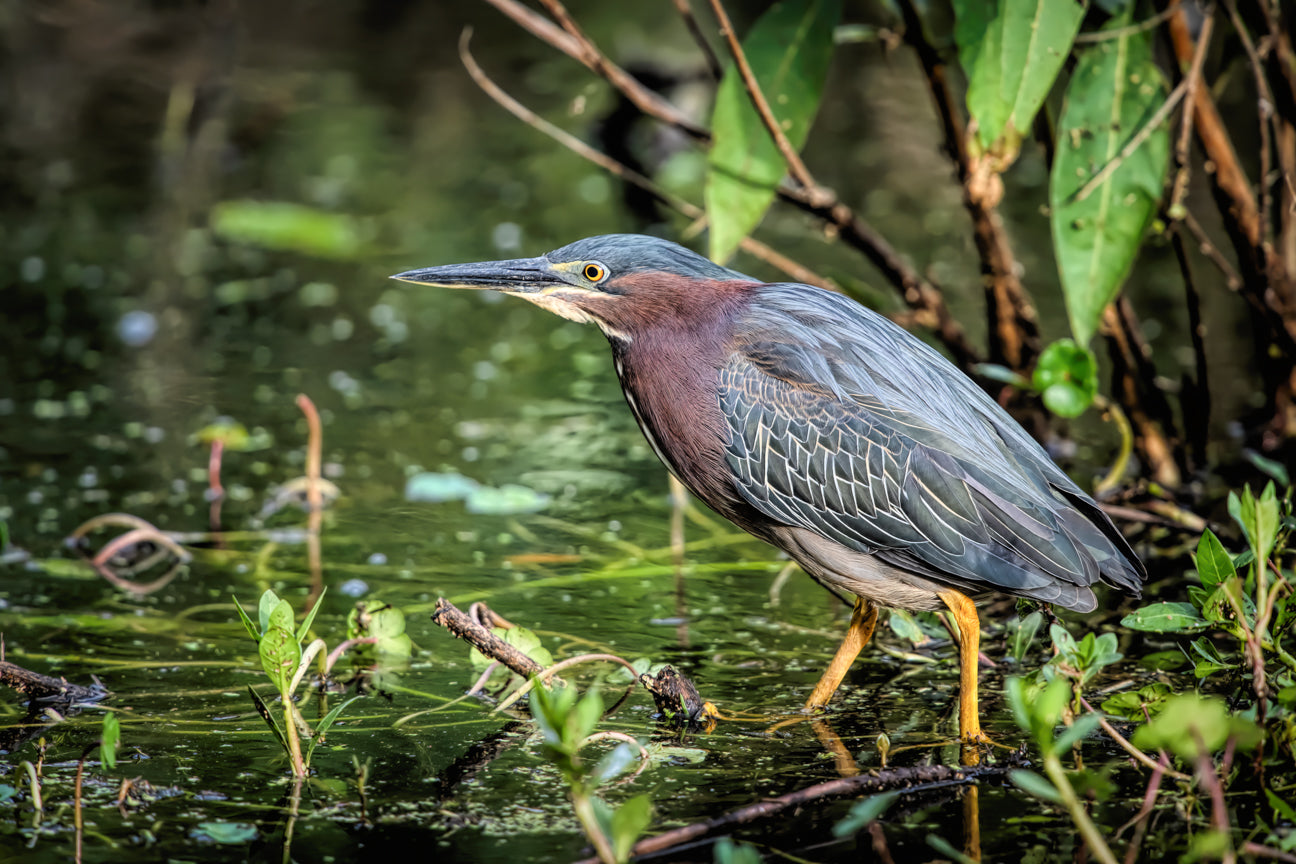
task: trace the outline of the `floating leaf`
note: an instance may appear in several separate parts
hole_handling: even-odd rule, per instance
[[[467,497],[465,506],[469,513],[491,515],[509,515],[536,512],[545,508],[551,500],[550,496],[518,484],[506,484],[498,488],[480,487],[472,491]]]
[[[1132,692],[1125,692],[1114,695],[1103,702],[1101,706],[1104,712],[1135,722],[1143,722],[1147,717],[1156,715],[1163,709],[1167,700],[1173,693],[1170,687],[1164,683],[1156,682]]]
[[[983,147],[1015,155],[1022,136],[1029,128],[1063,65],[1084,15],[1085,6],[1073,0],[954,0],[955,32],[960,61],[968,78],[967,100],[969,113],[977,125],[978,137]]]
[[[217,203],[212,209],[209,220],[212,231],[225,239],[275,250],[296,252],[325,258],[346,259],[355,257],[361,249],[360,235],[353,218],[348,215],[328,212],[289,202],[267,202],[240,200]]]
[[[256,826],[249,823],[209,821],[199,823],[193,831],[193,836],[198,839],[204,839],[221,845],[241,845],[249,843],[257,837],[258,833]]]
[[[1033,374],[1032,385],[1040,393],[1047,408],[1053,413],[1061,417],[1072,418],[1078,416],[1088,408],[1097,392],[1097,363],[1091,351],[1069,339],[1060,339],[1048,345],[1041,354]]]
[[[753,231],[772,202],[776,187],[786,173],[785,162],[753,105],[736,68],[729,67],[718,89],[712,120],[712,140],[704,196],[710,231],[710,258],[723,263],[734,253],[742,239]],[[770,7],[754,25],[743,42],[743,50],[774,115],[792,146],[799,150],[804,143],[820,102],[833,45],[833,30],[840,16],[840,0],[785,0]]]
[[[458,473],[421,472],[408,478],[405,488],[405,500],[411,501],[437,503],[465,499],[481,486],[478,482]]]
[[[1194,604],[1183,602],[1158,602],[1143,607],[1125,616],[1122,620],[1122,626],[1135,630],[1150,632],[1192,633],[1204,630],[1210,626],[1210,622],[1201,616]]]
[[[1080,345],[1087,345],[1098,326],[1104,308],[1113,300],[1131,270],[1145,231],[1156,213],[1169,158],[1169,134],[1163,123],[1115,166],[1101,183],[1086,189],[1092,178],[1119,158],[1122,150],[1141,131],[1166,98],[1166,86],[1152,56],[1152,32],[1129,27],[1132,13],[1128,10],[1106,24],[1107,37],[1081,52],[1067,91],[1063,110],[1058,122],[1057,149],[1050,184],[1053,241],[1073,334]]]

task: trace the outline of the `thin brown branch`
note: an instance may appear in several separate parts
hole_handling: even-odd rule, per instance
[[[1212,179],[1217,201],[1243,269],[1242,290],[1255,296],[1273,328],[1288,335],[1284,348],[1292,359],[1291,346],[1296,343],[1296,291],[1282,261],[1267,245],[1258,207],[1249,182],[1239,163],[1227,129],[1215,106],[1209,87],[1197,87],[1193,104],[1194,123],[1198,139],[1214,167]],[[1189,63],[1197,49],[1182,8],[1176,6],[1176,13],[1168,21],[1168,29],[1176,56],[1181,63]]]
[[[912,0],[899,0],[898,4],[905,24],[905,39],[915,51],[922,65],[943,131],[945,148],[956,167],[963,194],[964,205],[971,218],[985,286],[990,344],[990,360],[1019,372],[1030,369],[1041,350],[1037,317],[1019,278],[1019,267],[996,206],[1003,189],[992,155],[987,154],[974,162],[967,147],[967,134],[952,92],[947,83],[945,65],[939,54],[925,37],[921,21]]]
[[[562,4],[556,0],[543,0],[543,4],[560,26],[556,27],[553,23],[515,0],[486,0],[492,5],[531,33],[584,65],[614,86],[645,114],[677,127],[696,138],[705,139],[710,135],[672,104],[648,88],[641,86],[633,76],[607,58],[576,24]]]
[[[704,210],[692,203],[663,189],[649,178],[591,146],[541,117],[508,94],[484,72],[469,50],[472,28],[466,28],[461,35],[459,46],[461,60],[472,79],[493,100],[523,122],[553,139],[570,151],[605,170],[622,180],[642,189],[661,203],[694,220],[705,218]],[[739,244],[743,251],[781,271],[796,281],[835,291],[839,290],[837,285],[809,268],[753,238],[747,237]]]
[[[809,196],[812,203],[828,204],[835,200],[833,194],[819,186],[792,145],[774,114],[756,78],[721,0],[709,0],[710,6],[720,26],[721,32],[726,41],[740,78],[757,113],[780,153],[792,177]]]
[[[1213,264],[1225,279],[1226,286],[1230,291],[1237,293],[1241,292],[1243,287],[1242,277],[1209,236],[1198,220],[1189,212],[1185,212],[1182,221],[1192,235],[1197,244],[1197,250]]]
[[[1199,467],[1206,463],[1206,449],[1212,405],[1209,384],[1209,370],[1205,350],[1205,326],[1202,320],[1200,296],[1180,224],[1175,222],[1170,231],[1170,237],[1183,280],[1190,338],[1194,357],[1194,375],[1190,379],[1185,373],[1181,404],[1184,432],[1189,445],[1192,463]]]
[[[791,809],[827,798],[868,795],[889,791],[898,791],[909,794],[969,783],[983,777],[1001,775],[1019,766],[1014,760],[1007,760],[1002,764],[964,768],[954,768],[943,766],[923,766],[888,769],[851,777],[835,779],[737,809],[717,817],[668,831],[635,844],[631,852],[632,857],[660,852],[736,826],[774,817]],[[587,859],[577,864],[593,864],[597,859]]]
[[[1170,17],[1174,12],[1174,3],[1170,7],[1143,21],[1112,30],[1106,30],[1077,34],[1073,41],[1078,44],[1094,43],[1116,39],[1154,29]]]
[[[1128,419],[1136,431],[1135,445],[1149,472],[1157,482],[1170,487],[1178,486],[1181,479],[1174,457],[1174,450],[1164,431],[1148,410],[1146,394],[1141,384],[1139,346],[1134,343],[1118,309],[1119,301],[1104,308],[1102,333],[1107,342],[1112,363],[1112,396],[1123,408]]]
[[[478,624],[451,603],[443,598],[438,598],[431,618],[433,622],[449,630],[455,637],[466,640],[485,656],[498,661],[514,672],[528,679],[543,672],[542,666],[528,656]]]
[[[1255,82],[1259,125],[1259,181],[1257,185],[1259,193],[1258,214],[1262,231],[1267,231],[1269,226],[1271,151],[1270,132],[1274,114],[1274,100],[1266,79],[1263,63],[1237,10],[1233,0],[1225,0],[1224,4],[1237,35],[1247,54]]]
[[[688,0],[673,0],[674,5],[684,22],[692,37],[697,44],[706,61],[710,73],[713,79],[720,80],[723,74],[723,69],[717,55],[699,25],[696,17],[693,13]]]

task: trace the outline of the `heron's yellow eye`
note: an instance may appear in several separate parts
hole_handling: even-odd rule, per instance
[[[582,272],[585,278],[589,281],[595,283],[601,282],[608,274],[606,268],[600,264],[596,263],[587,263],[584,267]]]

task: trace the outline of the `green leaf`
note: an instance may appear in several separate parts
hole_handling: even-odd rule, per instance
[[[232,596],[239,616],[246,630],[254,642],[259,642],[261,637],[260,632],[255,624],[244,610],[236,597]]]
[[[217,821],[200,822],[193,830],[194,836],[206,839],[217,844],[226,845],[243,845],[249,843],[258,836],[258,829],[252,823],[244,823]]]
[[[758,850],[749,844],[734,841],[728,837],[723,837],[713,846],[713,858],[714,864],[762,864],[764,859]]]
[[[710,150],[704,195],[709,227],[709,255],[716,262],[728,261],[742,240],[753,231],[772,202],[777,185],[786,173],[786,164],[752,103],[736,67],[729,67],[718,89],[712,120],[713,143]],[[818,108],[833,47],[833,30],[840,16],[840,0],[785,0],[770,7],[756,22],[743,41],[743,50],[775,117],[792,146],[800,151]]]
[[[1193,633],[1208,629],[1211,623],[1201,616],[1193,604],[1184,602],[1158,602],[1142,607],[1127,615],[1122,620],[1121,625],[1130,629],[1151,632]]]
[[[321,719],[317,725],[314,733],[311,737],[305,756],[305,764],[309,767],[316,746],[324,737],[328,730],[334,724],[341,712],[353,702],[360,698],[359,694],[355,695],[336,705]]]
[[[566,740],[573,742],[578,745],[593,732],[602,714],[604,706],[597,687],[591,687],[576,705],[574,710],[568,715],[567,732]]]
[[[652,803],[649,795],[643,794],[627,800],[618,807],[610,819],[610,832],[614,856],[617,861],[629,861],[630,849],[650,824],[652,815]]]
[[[595,784],[602,784],[622,774],[639,759],[639,748],[626,742],[622,742],[602,757],[595,766],[592,772],[592,778]]]
[[[1216,697],[1204,697],[1194,693],[1173,697],[1168,700],[1163,711],[1149,723],[1136,729],[1132,739],[1134,746],[1147,750],[1166,749],[1185,761],[1193,760],[1204,746],[1206,753],[1213,753],[1222,748],[1229,735],[1244,733],[1243,724],[1250,722],[1231,715],[1224,701]]]
[[[301,658],[301,647],[291,630],[272,625],[263,636],[259,644],[259,654],[264,670],[283,698],[291,697],[288,689]]]
[[[1099,726],[1099,715],[1090,713],[1076,718],[1071,726],[1067,727],[1055,740],[1054,747],[1056,751],[1061,752],[1069,750]]]
[[[268,629],[270,622],[270,614],[276,608],[280,601],[278,597],[273,590],[268,589],[260,596],[258,607],[259,632],[263,634]]]
[[[1050,344],[1041,354],[1032,377],[1032,387],[1042,394],[1046,407],[1057,416],[1071,418],[1078,416],[1088,408],[1097,392],[1098,385],[1096,360],[1091,351],[1069,339],[1060,339]]]
[[[100,743],[100,756],[104,767],[109,770],[115,769],[117,748],[120,742],[120,723],[117,714],[110,712],[105,714],[102,723]]]
[[[1087,345],[1096,330],[1105,307],[1113,300],[1132,267],[1143,237],[1155,214],[1168,164],[1170,136],[1164,122],[1082,199],[1079,194],[1094,177],[1114,160],[1166,99],[1166,85],[1152,57],[1152,32],[1132,29],[1129,9],[1103,27],[1111,35],[1081,52],[1067,91],[1057,130],[1057,150],[1049,186],[1054,246],[1073,335],[1079,345]]]
[[[1207,529],[1200,539],[1194,558],[1196,567],[1204,588],[1208,591],[1213,591],[1223,582],[1235,574],[1232,560],[1219,539],[1213,532]]]
[[[1020,769],[1009,772],[1010,781],[1024,791],[1033,796],[1050,803],[1058,804],[1062,802],[1061,795],[1053,785],[1044,777],[1030,770]]]
[[[967,100],[969,113],[977,125],[978,137],[983,147],[1016,154],[1023,134],[1027,132],[1063,65],[1084,15],[1083,3],[1054,0],[953,0],[956,21],[954,34],[959,50],[959,58],[968,78]],[[994,147],[1003,138],[1002,147]]]
[[[284,599],[279,599],[270,610],[267,619],[267,630],[278,628],[285,630],[295,635],[294,621],[295,615],[290,603]]]
[[[299,643],[304,642],[315,617],[321,606],[324,597],[328,586],[324,586],[313,607],[309,610],[302,623],[296,632],[296,638]]]
[[[1156,682],[1132,692],[1125,692],[1114,695],[1103,702],[1101,707],[1104,712],[1135,722],[1143,722],[1148,717],[1154,716],[1162,710],[1166,701],[1173,693],[1170,687],[1164,683]]]
[[[1264,456],[1246,447],[1241,454],[1257,469],[1270,477],[1282,487],[1287,487],[1291,485],[1290,473],[1283,463]]]
[[[833,826],[832,833],[837,837],[847,837],[853,835],[881,816],[897,798],[899,793],[895,792],[889,792],[870,796],[854,803],[847,815]]]
[[[926,642],[928,638],[910,612],[893,608],[888,614],[888,624],[896,636],[917,645]]]
[[[1012,635],[1011,650],[1014,660],[1020,663],[1024,658],[1034,641],[1039,629],[1043,622],[1043,614],[1037,610],[1018,621],[1016,628]]]
[[[274,715],[264,701],[252,687],[248,684],[248,691],[256,709],[273,733],[284,752],[290,752],[287,740]]]
[[[219,202],[210,210],[209,223],[213,233],[228,240],[275,250],[289,251],[326,258],[341,259],[355,258],[361,250],[360,234],[354,219],[348,215],[328,212],[289,202],[264,202],[248,200]]]

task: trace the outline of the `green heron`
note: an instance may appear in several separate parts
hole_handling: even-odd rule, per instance
[[[1102,581],[1138,596],[1147,572],[1117,528],[1000,406],[946,359],[895,324],[843,296],[804,284],[763,283],[659,238],[610,234],[577,241],[542,257],[415,269],[392,277],[416,284],[496,290],[523,298],[570,320],[596,323],[610,342],[615,370],[640,429],[667,468],[699,499],[743,529],[783,550],[822,586],[857,598],[845,640],[805,704],[808,711],[825,707],[875,627],[878,607],[951,611],[960,635],[960,738],[984,742],[976,706],[980,627],[974,599],[995,591],[1086,612],[1097,608],[1092,586]]]

